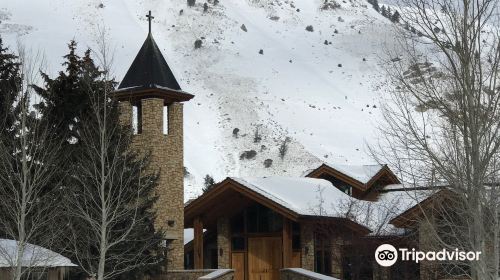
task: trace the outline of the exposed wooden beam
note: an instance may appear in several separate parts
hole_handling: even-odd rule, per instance
[[[200,218],[201,217],[196,217],[194,220],[194,238],[193,242],[194,252],[194,268],[197,269],[203,269],[203,223]]]
[[[292,256],[293,252],[292,243],[292,222],[288,219],[285,217],[283,217],[283,225],[282,238],[283,246],[282,244],[283,250],[283,267],[286,268],[290,268],[292,265]]]

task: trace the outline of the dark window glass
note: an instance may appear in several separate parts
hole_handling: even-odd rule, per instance
[[[247,231],[253,233],[258,232],[258,220],[259,222],[258,215],[258,211],[257,207],[249,207],[247,210]]]
[[[217,269],[218,267],[218,250],[215,248],[210,250],[211,259],[211,263],[210,268],[213,269]]]
[[[231,230],[232,234],[240,234],[244,232],[244,216],[242,212],[231,219]]]
[[[256,233],[277,232],[281,231],[283,227],[282,217],[278,214],[271,210],[261,205],[255,205],[248,208],[247,213],[247,229],[249,233]]]
[[[326,275],[331,275],[331,267],[332,261],[331,252],[331,248],[329,245],[329,240],[328,236],[317,234],[315,236],[315,272],[320,273]]]
[[[234,251],[238,251],[245,250],[245,238],[243,237],[233,237],[232,240],[232,250]]]
[[[295,250],[300,250],[301,246],[300,248],[300,235],[298,235],[294,234],[293,236],[292,234],[292,248]]]

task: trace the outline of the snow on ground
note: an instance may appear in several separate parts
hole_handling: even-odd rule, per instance
[[[14,46],[18,38],[30,47],[42,50],[45,54],[49,72],[53,74],[61,69],[62,57],[67,51],[66,44],[72,39],[79,41],[81,50],[94,46],[99,28],[108,30],[109,43],[115,50],[114,68],[118,81],[123,77],[147,34],[146,12],[152,9],[154,17],[153,32],[155,39],[183,89],[197,96],[185,105],[185,165],[187,169],[185,200],[200,195],[204,176],[210,173],[217,181],[229,176],[297,176],[324,161],[340,164],[368,164],[373,162],[366,149],[368,143],[374,143],[377,138],[376,123],[381,120],[379,100],[385,86],[384,61],[385,51],[394,47],[394,25],[377,13],[363,0],[338,1],[342,7],[334,10],[320,10],[323,0],[221,0],[218,5],[209,4],[208,12],[203,12],[203,1],[198,0],[195,7],[187,7],[185,1],[171,0],[80,0],[68,1],[60,0],[16,1],[0,0],[0,31],[10,46]],[[291,140],[283,160],[279,155],[279,147],[288,136]],[[256,152],[255,158],[240,159],[242,152],[252,150]],[[203,47],[194,51],[194,40],[203,37]],[[266,159],[273,160],[269,169],[263,166]],[[311,33],[305,29],[309,24],[314,28]],[[261,140],[254,141],[256,129]],[[239,129],[238,137],[232,134],[235,128]]]

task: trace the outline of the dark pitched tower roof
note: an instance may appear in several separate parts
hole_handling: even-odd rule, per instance
[[[166,61],[156,43],[151,33],[149,33],[140,50],[119,86],[118,89],[133,88],[137,87],[145,89],[150,88],[164,87],[173,90],[181,90],[181,89]]]

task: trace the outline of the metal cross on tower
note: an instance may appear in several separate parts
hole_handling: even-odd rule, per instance
[[[149,24],[149,33],[151,33],[151,25],[152,19],[153,19],[155,18],[151,15],[151,11],[149,11],[149,13],[145,16],[148,18]]]

